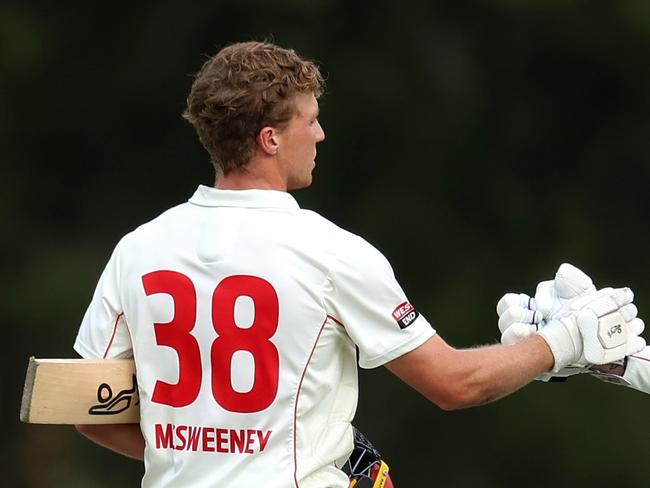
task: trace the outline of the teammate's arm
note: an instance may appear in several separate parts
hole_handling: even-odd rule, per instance
[[[139,424],[97,424],[93,425],[75,425],[75,428],[86,437],[99,445],[114,451],[125,456],[142,461],[144,458],[144,452],[145,442]]]
[[[439,335],[435,335],[419,347],[386,364],[387,369],[444,410],[452,410],[485,404],[501,398],[515,391],[530,382],[541,373],[550,370],[554,364],[554,356],[543,338],[539,336],[534,336],[513,345],[497,345],[481,347],[473,349],[456,349],[448,345]]]

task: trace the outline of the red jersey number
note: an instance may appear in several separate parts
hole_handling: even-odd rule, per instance
[[[260,411],[268,407],[276,397],[279,379],[279,355],[277,349],[270,339],[277,330],[279,317],[279,306],[277,294],[272,285],[259,277],[244,275],[234,275],[226,278],[220,282],[214,291],[212,299],[212,321],[218,335],[211,346],[212,391],[216,402],[225,409],[233,412],[248,413]],[[174,304],[174,316],[170,322],[153,324],[157,344],[173,348],[177,353],[179,365],[179,378],[176,385],[157,380],[152,396],[152,401],[174,407],[188,406],[195,401],[200,391],[202,376],[201,356],[198,341],[190,334],[196,323],[197,303],[195,286],[188,277],[178,272],[162,270],[144,275],[142,279],[145,293],[149,295],[164,293],[172,297]],[[237,351],[247,351],[254,359],[254,378],[252,388],[246,392],[235,391],[232,384],[232,358]],[[238,327],[235,321],[235,302],[241,296],[248,296],[253,300],[255,312],[252,324],[247,328]]]
[[[277,349],[269,339],[273,336],[278,326],[279,314],[279,305],[277,295],[271,284],[259,277],[238,275],[223,279],[214,291],[212,303],[212,319],[214,327],[219,335],[214,342],[211,349],[211,357],[213,370],[212,381],[212,388],[215,399],[221,406],[230,411],[248,413],[263,410],[271,404],[277,393],[279,373],[279,357]],[[255,363],[254,383],[250,392],[242,393],[234,390],[231,383],[231,364],[234,353],[241,350],[247,351],[253,356]],[[248,296],[253,300],[255,307],[255,314],[252,324],[249,328],[241,328],[236,325],[234,316],[235,302],[241,296]]]
[[[178,383],[172,384],[157,380],[152,397],[152,401],[176,407],[182,407],[191,404],[198,396],[201,384],[201,360],[199,346],[196,340],[190,333],[196,323],[196,295],[195,288],[191,280],[183,274],[172,271],[157,271],[143,276],[143,285],[147,295],[162,293],[170,294],[174,303],[174,315],[171,321],[167,323],[154,323],[154,330],[157,344],[174,348],[178,356],[179,368],[179,376]]]

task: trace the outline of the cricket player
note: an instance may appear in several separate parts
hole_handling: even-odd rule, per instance
[[[140,424],[76,426],[86,436],[103,446],[145,462],[144,487],[348,487],[349,479],[342,469],[353,448],[352,420],[357,406],[357,362],[363,368],[385,367],[442,409],[450,410],[485,404],[508,395],[543,373],[580,362],[584,349],[592,362],[609,363],[641,350],[646,344],[638,335],[642,323],[630,307],[632,296],[628,289],[611,289],[515,344],[463,349],[451,348],[406,297],[385,257],[370,244],[311,211],[302,209],[288,192],[311,185],[317,145],[326,137],[318,119],[323,80],[316,65],[291,51],[269,43],[247,42],[227,46],[204,64],[193,82],[184,116],[194,127],[216,170],[215,187],[199,186],[187,202],[172,208],[123,237],[109,259],[81,325],[74,347],[83,358],[135,358],[140,401]],[[596,338],[600,326],[614,317],[623,337],[600,344]]]
[[[592,279],[580,269],[565,262],[559,268],[554,279],[540,282],[537,286],[534,298],[522,293],[508,293],[497,303],[497,313],[499,317],[499,327],[502,334],[502,342],[506,344],[514,343],[529,337],[545,326],[549,318],[571,307],[572,303],[596,292]],[[650,346],[615,363],[603,365],[571,365],[558,372],[541,374],[538,379],[542,381],[562,381],[573,375],[587,373],[603,381],[630,387],[642,392],[650,393]],[[636,314],[635,305],[631,304],[621,310],[631,316]]]

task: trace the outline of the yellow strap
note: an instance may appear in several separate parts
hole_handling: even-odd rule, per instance
[[[384,462],[380,460],[380,466],[377,474],[377,478],[376,478],[372,488],[384,488],[386,482],[388,478],[389,469],[388,465]],[[350,480],[349,488],[354,488],[357,483],[357,479]]]
[[[373,485],[373,488],[384,488],[386,482],[388,478],[389,468],[385,462],[381,461],[380,467],[377,476]]]

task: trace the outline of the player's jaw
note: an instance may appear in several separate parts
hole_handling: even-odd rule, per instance
[[[312,172],[315,166],[316,152],[316,144],[324,140],[324,132],[318,121],[318,103],[313,94],[298,94],[296,98],[296,113],[281,136],[282,140],[279,150],[279,160],[285,172],[287,190],[299,189],[309,186],[312,181]]]

